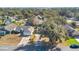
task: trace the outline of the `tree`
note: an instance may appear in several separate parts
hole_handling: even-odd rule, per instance
[[[61,43],[64,38],[64,40],[67,39],[67,32],[66,29],[64,28],[64,23],[65,21],[63,22],[64,19],[61,19],[60,17],[54,17],[54,18],[51,18],[47,22],[44,23],[40,26],[40,29],[38,30],[40,34],[41,33],[42,35],[45,35],[48,36],[50,38],[50,41],[51,43],[54,43],[59,40]],[[63,23],[62,23],[63,22]]]
[[[71,24],[73,28],[76,28],[76,22],[72,22]]]
[[[2,24],[3,26],[4,22],[1,18],[0,23],[1,26]]]

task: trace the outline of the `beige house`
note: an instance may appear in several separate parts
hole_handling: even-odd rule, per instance
[[[34,16],[32,20],[33,20],[33,25],[39,25],[46,21],[47,19],[39,15],[35,16]]]

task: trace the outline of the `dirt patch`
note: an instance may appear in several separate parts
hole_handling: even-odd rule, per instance
[[[0,46],[3,45],[8,45],[15,46],[16,45],[20,42],[22,38],[17,36],[16,34],[11,34],[3,36],[0,38]]]

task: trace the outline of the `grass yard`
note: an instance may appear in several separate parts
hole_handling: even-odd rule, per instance
[[[79,44],[78,40],[77,42],[75,38],[69,38],[69,40],[67,40],[67,45],[69,46],[73,44]]]
[[[58,44],[57,46],[61,48],[64,47],[69,46],[73,44],[75,44],[79,45],[79,41],[78,43],[75,38],[71,38],[70,36],[69,40],[63,41],[63,42]]]

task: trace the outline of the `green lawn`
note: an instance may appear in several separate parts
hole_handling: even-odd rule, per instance
[[[69,38],[69,40],[67,40],[67,45],[69,46],[73,44],[79,44],[79,42],[77,42],[75,38]]]

